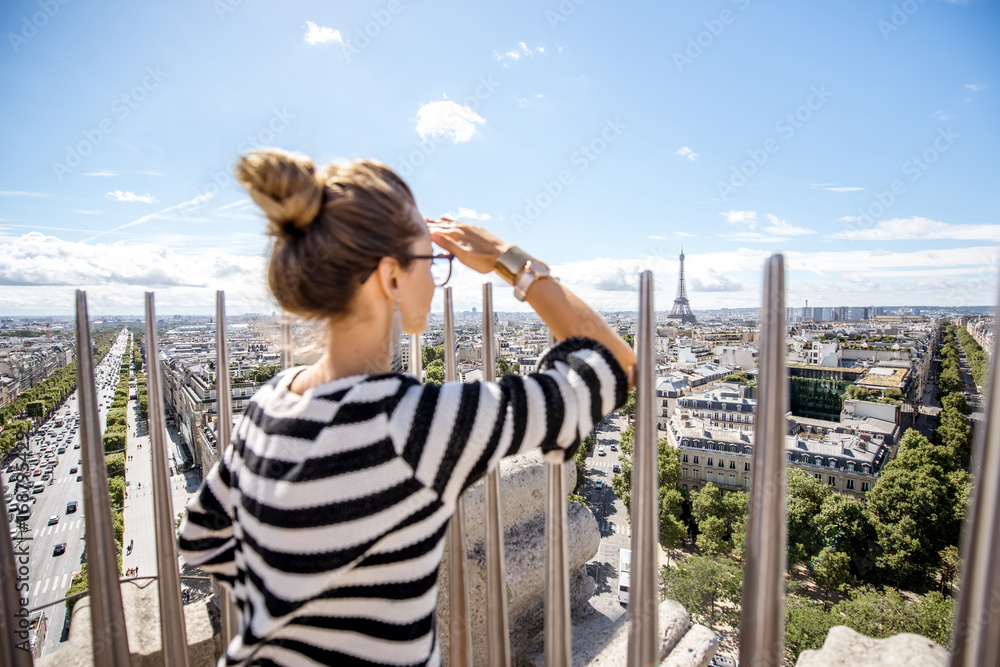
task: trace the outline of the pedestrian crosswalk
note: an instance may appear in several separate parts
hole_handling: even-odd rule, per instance
[[[598,521],[600,531],[602,534],[609,533],[614,533],[622,535],[629,538],[631,534],[630,526],[626,524],[621,524],[600,519]]]
[[[36,539],[50,535],[78,530],[83,526],[84,521],[82,517],[76,519],[62,520],[58,523],[53,525],[46,525],[36,528],[35,532],[33,536]]]
[[[61,594],[65,592],[69,587],[72,581],[73,573],[66,573],[62,575],[56,575],[43,580],[39,582],[31,582],[27,594],[34,597],[37,601],[38,596],[55,591]]]

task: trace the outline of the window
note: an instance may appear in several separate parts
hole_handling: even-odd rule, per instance
[[[736,468],[736,464],[735,460],[729,462],[729,468],[735,470]]]
[[[684,463],[688,462],[688,456],[687,454],[683,454],[682,457],[682,462],[684,462]]]
[[[828,476],[828,484],[832,486],[836,486],[836,477],[831,475],[832,476]]]
[[[747,472],[751,471],[750,470],[750,464],[749,462],[745,462],[744,466],[744,470]]]
[[[815,479],[816,479],[821,482],[822,480],[822,475],[819,473],[815,473],[814,475]]]
[[[855,464],[852,462],[848,462],[846,465],[846,469],[849,471],[854,471],[855,469]]]
[[[870,484],[867,482],[862,482],[862,492],[866,492],[870,489]]]
[[[706,481],[708,482],[712,482],[714,478],[712,472],[710,471],[706,471]]]
[[[693,491],[691,492],[696,492],[700,489],[699,488],[697,485],[693,485],[691,490]]]
[[[749,488],[750,484],[750,477],[746,476],[744,478],[744,486],[748,488]]]
[[[688,488],[687,484],[682,484],[682,490],[687,492]]]
[[[724,461],[720,459],[718,463],[718,467],[721,468],[725,468],[725,465]]]
[[[836,459],[831,458],[829,461],[829,467],[834,468],[836,468],[837,464],[837,463]]]
[[[849,478],[846,482],[846,487],[848,490],[852,490],[855,488],[854,485],[854,480]]]
[[[711,458],[708,458],[707,463],[708,466],[713,466],[713,458],[709,457]]]
[[[736,483],[736,476],[734,475],[729,475],[729,484],[735,487]]]
[[[688,476],[688,469],[687,467],[683,467],[682,470],[682,476],[683,478],[687,478]]]
[[[699,456],[697,455],[696,454],[693,458],[693,463],[695,464],[699,464]]]

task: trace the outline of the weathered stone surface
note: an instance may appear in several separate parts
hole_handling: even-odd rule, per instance
[[[158,594],[156,581],[122,583],[121,587],[126,623],[126,628],[132,667],[162,667],[164,663],[161,646]],[[70,632],[67,643],[58,651],[36,660],[35,664],[41,667],[90,667],[94,665],[91,631],[91,602],[89,596],[84,596],[74,607]],[[217,649],[205,603],[192,603],[184,606],[189,662],[190,667],[212,667],[216,661]]]
[[[516,655],[540,644],[540,636],[544,623],[545,556],[544,505],[546,478],[546,463],[539,451],[503,460],[501,466],[501,499],[507,579],[508,611],[512,652]],[[487,664],[486,629],[485,492],[482,480],[464,495],[470,618],[475,664]],[[585,565],[597,551],[601,539],[596,520],[590,510],[576,503],[569,503],[568,518],[571,610],[581,611],[595,592],[595,582],[586,572]],[[443,659],[447,664],[447,650],[449,645],[448,558],[446,549],[439,574],[438,625]],[[575,465],[570,462],[563,467],[566,488],[571,491],[576,481]]]
[[[795,667],[940,667],[947,664],[948,652],[931,640],[915,634],[901,634],[882,639],[874,639],[863,635],[845,626],[836,626],[830,630],[821,650],[805,650],[799,657]]]
[[[658,607],[658,626],[660,634],[660,644],[657,656],[658,660],[668,659],[664,664],[674,667],[704,667],[715,652],[717,641],[715,633],[703,626],[698,625],[692,626],[688,614],[680,604],[666,599]],[[624,667],[627,663],[628,641],[628,622],[626,614],[613,621],[602,615],[598,615],[574,624],[572,628],[573,637],[572,641],[573,665],[579,667]],[[529,653],[522,655],[522,664],[540,667],[544,666],[544,647],[540,644]]]

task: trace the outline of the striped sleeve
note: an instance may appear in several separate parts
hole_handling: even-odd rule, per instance
[[[234,560],[235,549],[230,500],[230,466],[234,451],[232,444],[226,448],[223,456],[210,470],[198,493],[193,496],[187,506],[187,513],[180,527],[179,536],[179,549],[186,562],[191,565],[200,565],[205,571],[215,574],[219,579],[232,585],[236,577],[236,568]]]
[[[627,377],[614,356],[601,343],[585,338],[570,338],[555,344],[539,362],[539,372],[524,377],[508,374],[498,382],[428,384],[411,386],[390,414],[390,433],[396,447],[414,471],[416,479],[439,495],[445,502],[454,501],[461,492],[498,465],[501,458],[540,447],[546,453],[563,449],[563,459],[571,458],[582,437],[589,433],[600,419],[625,403],[627,396]]]

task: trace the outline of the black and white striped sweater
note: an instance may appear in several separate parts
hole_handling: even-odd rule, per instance
[[[256,393],[221,459],[209,472],[199,493],[191,500],[180,533],[180,549],[187,563],[202,566],[231,587],[240,609],[240,628],[219,665],[436,665],[441,663],[435,624],[438,570],[442,557],[446,526],[460,494],[507,456],[541,447],[547,456],[567,460],[596,422],[626,402],[627,379],[620,365],[603,345],[585,338],[571,338],[554,345],[539,362],[539,373],[523,377],[508,375],[495,383],[423,385],[407,374],[361,375],[335,380],[297,395],[287,389],[298,368],[282,373]]]

